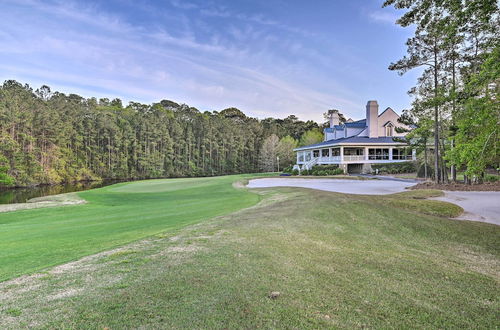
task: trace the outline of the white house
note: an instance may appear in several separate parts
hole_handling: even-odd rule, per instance
[[[371,173],[371,164],[404,162],[416,159],[415,150],[409,150],[406,143],[393,139],[397,137],[404,137],[407,133],[398,133],[395,128],[399,127],[410,128],[398,122],[399,116],[389,107],[379,114],[377,101],[368,101],[366,108],[366,119],[355,121],[349,120],[341,125],[337,109],[329,112],[331,127],[324,129],[324,142],[293,149],[297,152],[297,164],[294,168],[309,169],[318,164],[338,164],[347,173]]]

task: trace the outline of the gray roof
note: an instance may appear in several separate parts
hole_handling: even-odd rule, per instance
[[[310,145],[301,147],[294,149],[294,151],[311,149],[320,147],[333,146],[341,144],[347,144],[351,143],[360,144],[393,144],[398,143],[405,144],[399,141],[395,141],[393,137],[384,137],[372,138],[366,137],[354,136],[352,137],[334,139],[315,144]],[[403,137],[399,137],[400,139]]]
[[[352,122],[346,122],[345,125],[346,127],[359,128],[365,128],[366,126],[366,119],[362,119],[364,120],[360,120]]]

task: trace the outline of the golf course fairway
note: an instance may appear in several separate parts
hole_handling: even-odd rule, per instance
[[[256,204],[260,200],[260,196],[245,189],[234,189],[232,183],[256,175],[234,175],[220,177],[151,180],[123,183],[78,193],[78,195],[89,203],[78,205],[0,213],[0,281],[41,270],[47,267],[70,261],[80,257],[116,247],[157,233],[176,229],[217,216],[227,214]]]

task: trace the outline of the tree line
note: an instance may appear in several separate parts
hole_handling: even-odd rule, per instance
[[[389,66],[389,70],[394,70],[401,74],[419,67],[423,71],[416,84],[409,92],[413,99],[412,107],[403,113],[402,122],[417,127],[408,134],[409,141],[424,154],[426,174],[428,164],[430,173],[436,182],[446,182],[450,179],[456,181],[458,171],[463,171],[467,182],[480,181],[488,167],[499,169],[500,165],[500,37],[499,8],[496,0],[386,0],[383,6],[392,6],[406,11],[396,22],[403,27],[413,27],[415,32],[406,42],[407,55]]]
[[[281,166],[287,166],[294,162],[293,148],[310,135],[318,137],[319,125],[312,121],[302,121],[293,115],[283,119],[268,118],[261,120],[249,117],[235,107],[217,111],[200,111],[196,108],[166,100],[151,104],[132,102],[125,106],[120,99],[107,99],[85,98],[78,95],[54,92],[47,86],[36,89],[9,79],[0,86],[0,186],[23,186],[104,179],[127,179],[173,177],[208,176],[276,170],[275,158],[280,156]],[[279,151],[268,150],[269,140],[277,140],[280,145]]]

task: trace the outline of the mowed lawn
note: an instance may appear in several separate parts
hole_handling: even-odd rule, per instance
[[[257,194],[231,187],[233,182],[250,176],[234,175],[221,177],[151,180],[120,184],[78,193],[80,197],[88,201],[88,204],[0,213],[0,281],[24,274],[35,272],[47,267],[63,263],[77,258],[121,245],[158,233],[178,228],[256,204],[260,198]]]
[[[473,328],[492,329],[498,327],[500,304],[499,226],[475,222],[449,220],[435,215],[455,213],[452,204],[420,199],[440,192],[421,190],[386,196],[360,196],[294,188],[259,189],[262,201],[255,206],[152,237],[33,276],[0,283],[0,328],[40,328],[113,329],[130,328],[161,329],[314,328]],[[107,192],[133,195],[134,185],[124,186]],[[275,299],[268,297],[274,290],[281,294]],[[107,198],[91,195],[102,204]]]

